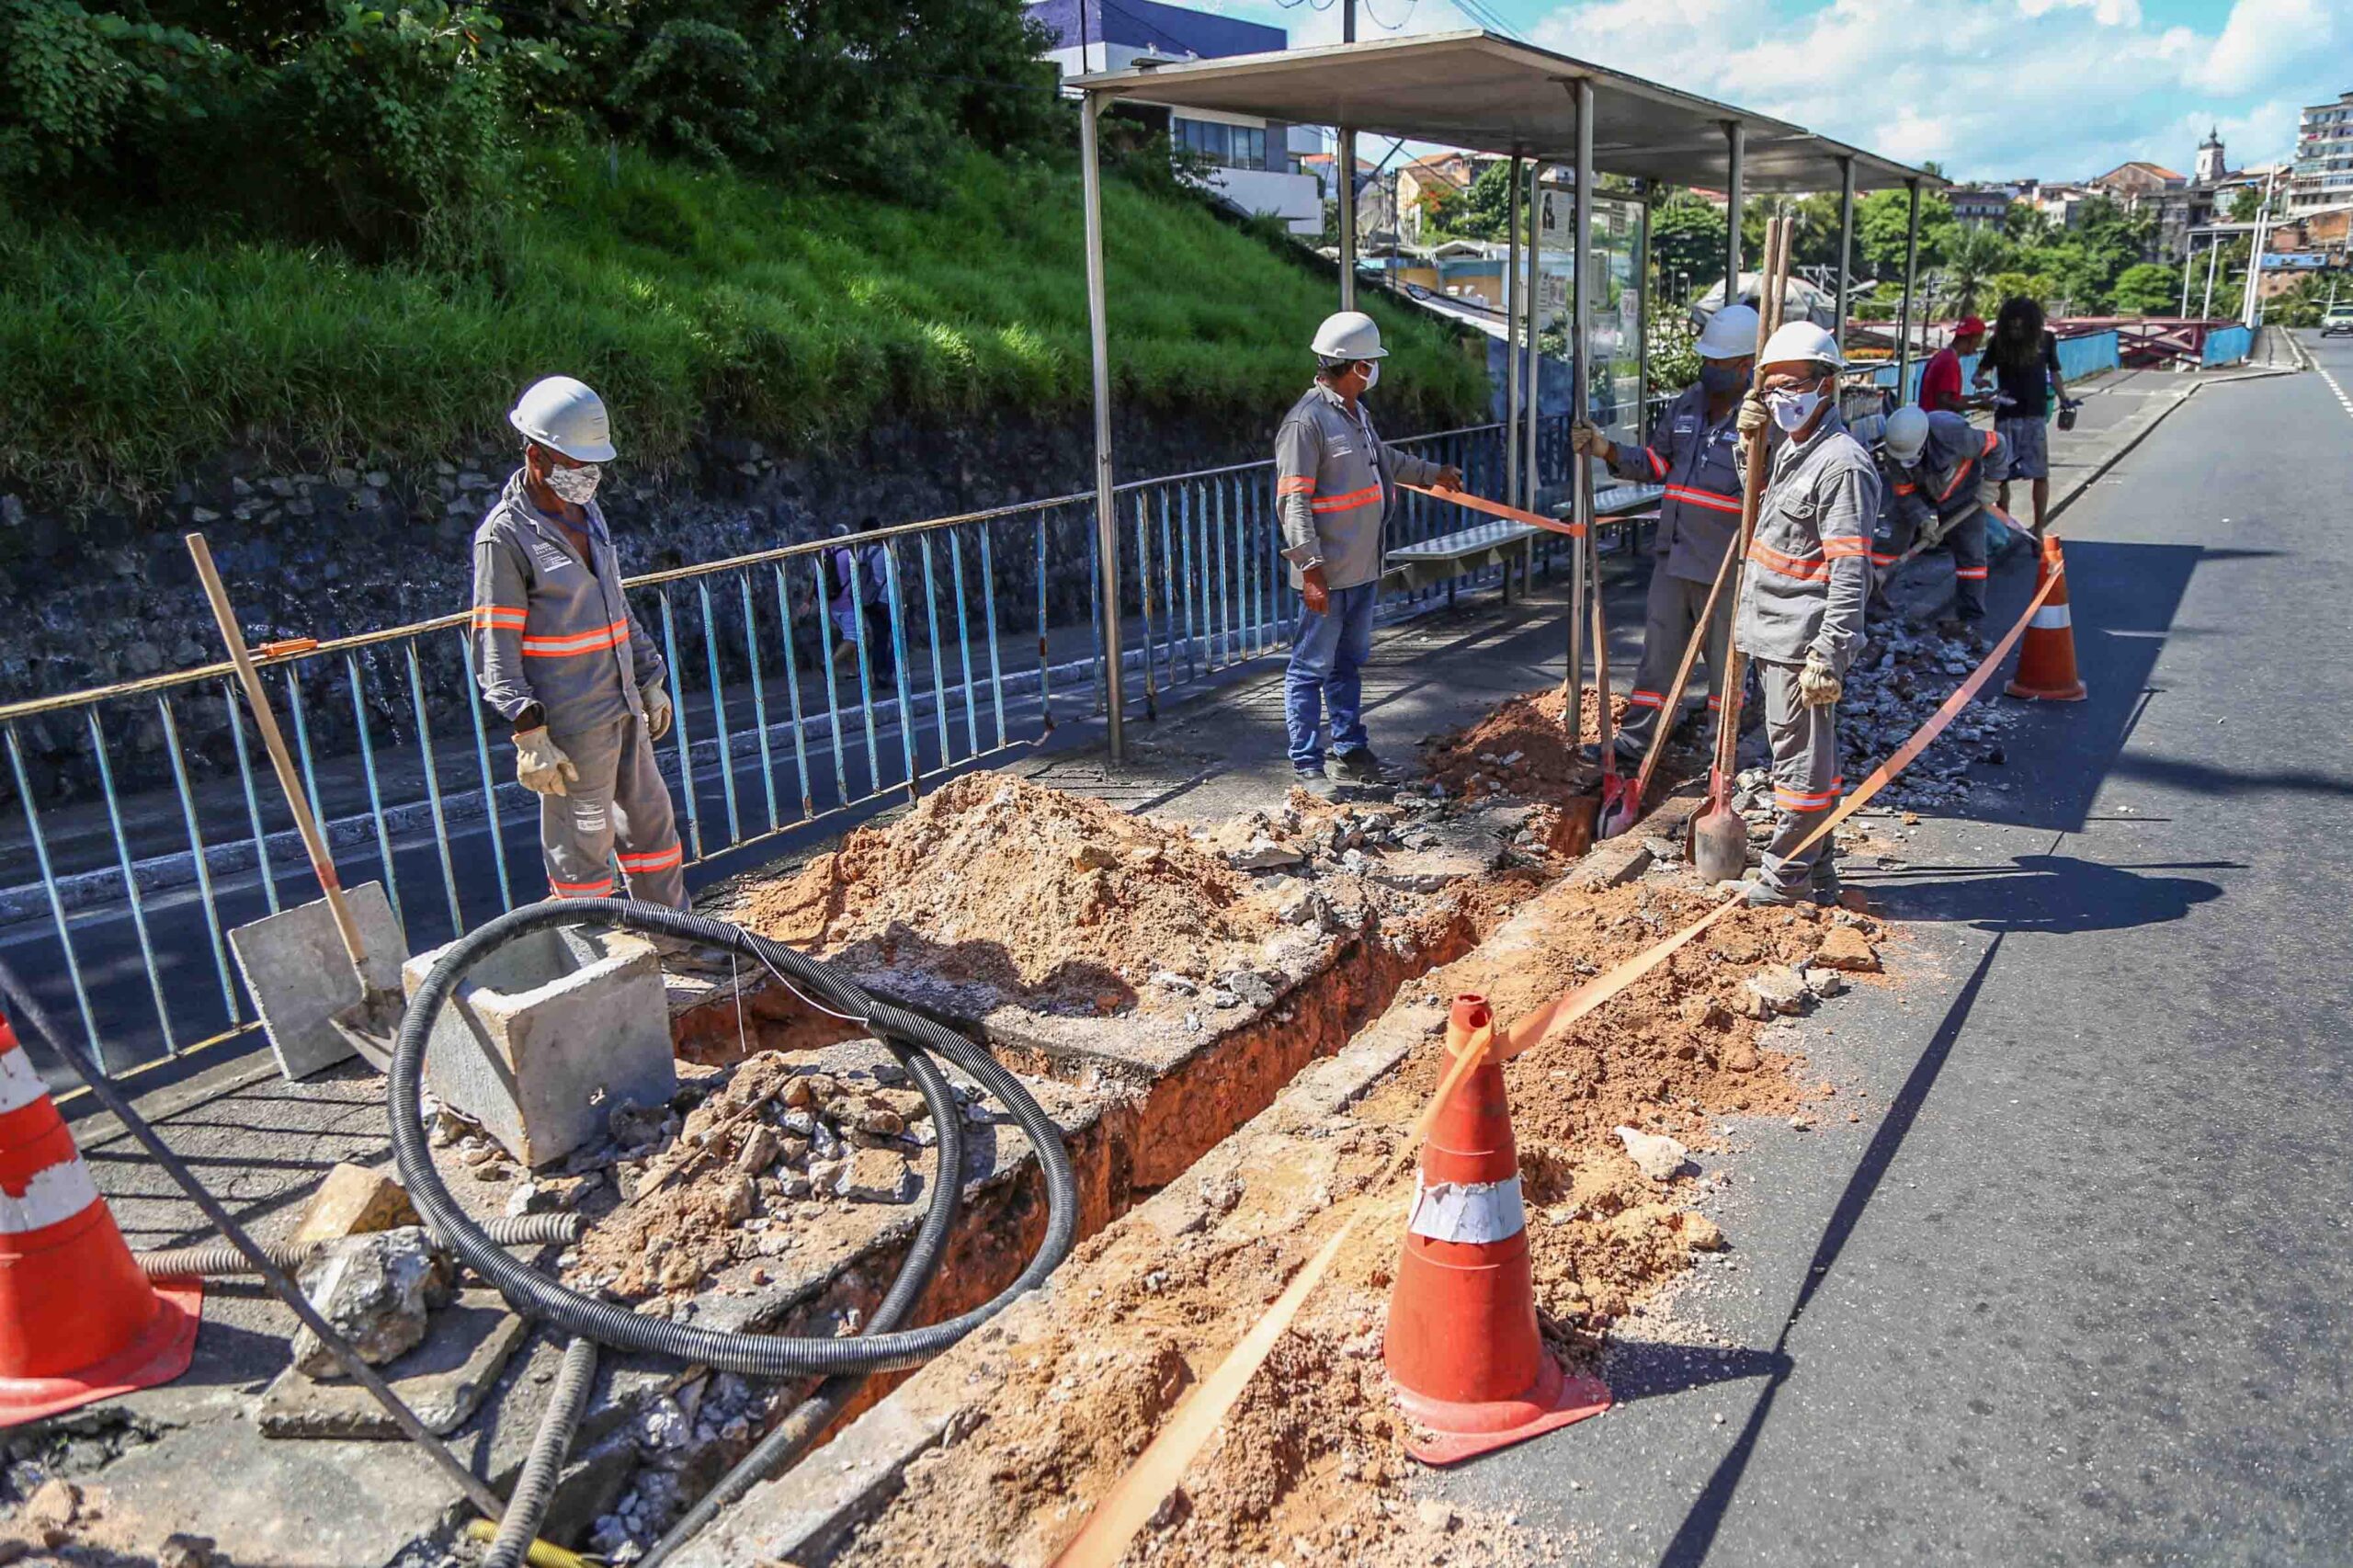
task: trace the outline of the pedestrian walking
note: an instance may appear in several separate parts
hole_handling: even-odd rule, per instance
[[[1837,408],[1840,350],[1829,333],[1809,323],[1792,322],[1779,327],[1762,351],[1761,390],[1744,400],[1737,424],[1743,438],[1765,429],[1770,448],[1769,475],[1743,574],[1733,638],[1756,669],[1763,694],[1776,813],[1772,835],[1742,895],[1751,904],[1781,904],[1809,894],[1818,903],[1836,903],[1840,889],[1828,838],[1799,848],[1840,794],[1836,710],[1846,671],[1861,640],[1869,583],[1870,532],[1879,509],[1879,475],[1869,454],[1848,432]]]
[[[1290,581],[1303,601],[1286,676],[1286,717],[1290,757],[1300,783],[1320,797],[1335,793],[1334,782],[1375,783],[1383,776],[1361,720],[1361,668],[1370,653],[1374,606],[1385,563],[1385,526],[1400,482],[1450,490],[1461,486],[1460,471],[1390,447],[1380,438],[1362,398],[1378,383],[1384,350],[1376,323],[1359,312],[1341,312],[1327,318],[1314,335],[1315,380],[1282,420],[1275,442],[1277,503]],[[1321,728],[1329,708],[1332,774],[1327,775]]]
[[[2008,513],[2010,480],[2029,481],[2033,534],[2039,541],[2045,529],[2049,493],[2048,421],[2053,407],[2065,402],[2055,335],[2046,329],[2044,313],[2039,302],[2019,295],[2005,301],[1998,312],[1991,344],[1973,378],[1980,386],[1992,377],[1997,390],[1995,427],[2007,444],[2010,459],[2007,475],[2000,483],[1997,504]]]
[[[1743,482],[1736,415],[1751,381],[1759,329],[1757,312],[1738,303],[1717,311],[1699,338],[1699,378],[1663,411],[1643,446],[1618,446],[1590,423],[1572,427],[1571,447],[1626,480],[1664,484],[1646,601],[1643,652],[1614,743],[1622,756],[1638,762],[1646,752],[1677,667],[1740,526]],[[1721,596],[1699,656],[1707,671],[1706,710],[1718,709],[1733,608],[1729,596]],[[1689,711],[1698,712],[1700,691],[1693,688]],[[1586,747],[1588,761],[1598,762],[1598,745]]]
[[[1986,334],[1986,323],[1972,314],[1957,323],[1951,339],[1925,363],[1918,388],[1918,406],[1925,411],[1963,413],[1970,405],[1964,394],[1961,357],[1980,352]]]
[[[1904,408],[1888,416],[1880,449],[1885,513],[1883,540],[1872,554],[1875,585],[1882,588],[1900,562],[1918,549],[1949,546],[1955,566],[1955,619],[1965,629],[1986,617],[1987,522],[1983,505],[1986,487],[2010,473],[2010,449],[1999,433],[1981,429],[1958,414]]]
[[[887,593],[889,574],[882,541],[872,540],[856,542],[858,536],[875,534],[881,528],[880,517],[870,515],[860,521],[855,536],[847,525],[835,524],[831,534],[837,542],[827,549],[828,608],[839,639],[835,656],[836,668],[855,668],[859,644],[865,644],[870,673],[876,681],[890,679],[894,672],[893,648]]]
[[[610,897],[616,858],[632,898],[684,909],[682,849],[653,748],[672,726],[673,710],[664,662],[628,603],[606,518],[594,500],[604,467],[615,459],[607,411],[597,394],[577,380],[556,375],[528,388],[507,417],[525,440],[523,461],[475,534],[472,623],[479,683],[485,702],[511,725],[518,781],[541,799],[541,843],[551,897]]]

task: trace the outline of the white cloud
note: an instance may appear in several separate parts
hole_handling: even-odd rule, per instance
[[[2259,90],[2281,79],[2289,66],[2314,58],[2331,45],[2340,7],[2325,0],[2237,0],[2216,42],[2203,59],[2192,62],[2188,74],[2190,84],[2214,92],[2231,94]]]

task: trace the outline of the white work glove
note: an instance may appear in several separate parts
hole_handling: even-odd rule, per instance
[[[1574,451],[1581,455],[1607,461],[1613,445],[1600,428],[1588,421],[1577,420],[1573,424],[1570,435],[1570,443]]]
[[[658,680],[644,684],[640,691],[650,738],[658,742],[670,731],[674,715],[673,704],[664,684]]]
[[[547,729],[543,726],[517,733],[514,738],[517,755],[517,776],[519,782],[533,793],[561,797],[567,795],[566,779],[576,780],[579,776],[576,767],[563,751],[554,744]]]
[[[1799,677],[1802,702],[1808,707],[1825,707],[1836,703],[1842,695],[1843,685],[1840,677],[1819,653],[1810,653]]]
[[[1767,428],[1770,423],[1771,415],[1760,393],[1752,390],[1743,398],[1736,422],[1737,433],[1745,439],[1751,437]]]

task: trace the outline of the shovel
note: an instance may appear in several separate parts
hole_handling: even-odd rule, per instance
[[[1564,718],[1569,733],[1569,753],[1573,767],[1583,744],[1582,700],[1584,606],[1587,587],[1586,553],[1592,536],[1588,469],[1575,494],[1583,530],[1572,542],[1571,608],[1568,623],[1567,667],[1563,685]],[[1571,857],[1582,856],[1591,847],[1595,835],[1599,799],[1581,789],[1563,799],[1553,846],[1555,853]],[[1573,453],[1572,460],[1583,465],[1588,460]]]
[[[231,941],[283,1070],[289,1077],[301,1077],[357,1051],[381,1072],[389,1068],[392,1039],[404,1009],[398,971],[406,949],[381,883],[369,883],[346,895],[203,535],[192,532],[187,541],[220,631],[324,895],[327,924],[317,919],[320,905],[309,903],[232,931]],[[328,925],[348,962],[347,971],[329,960]],[[376,928],[375,949],[362,929],[362,916]]]
[[[1615,727],[1611,706],[1608,626],[1597,551],[1592,580],[1592,611],[1595,654],[1598,746],[1603,774],[1596,827],[1597,836],[1606,838],[1624,832],[1635,819],[1640,797],[1629,793],[1629,781],[1620,776],[1615,743]],[[1589,468],[1584,483],[1590,484]]]
[[[1732,792],[1746,662],[1736,643],[1729,651],[1723,678],[1707,807],[1692,824],[1690,841],[1693,861],[1700,875],[1711,883],[1739,880],[1746,870],[1748,840],[1745,820],[1732,807]],[[1767,223],[1765,271],[1760,296],[1760,353],[1752,389],[1762,388],[1762,344],[1781,324],[1789,255],[1788,222],[1777,217]],[[1741,528],[1732,550],[1741,562],[1734,572],[1743,573],[1768,479],[1769,459],[1766,434],[1760,430],[1750,437],[1746,453]],[[1661,713],[1661,736],[1671,715]]]

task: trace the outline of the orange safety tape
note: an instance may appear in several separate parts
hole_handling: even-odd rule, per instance
[[[1134,1539],[1180,1483],[1190,1465],[1321,1280],[1364,1214],[1361,1210],[1336,1232],[1304,1267],[1265,1316],[1249,1331],[1097,1506],[1079,1532],[1052,1561],[1052,1568],[1110,1568],[1122,1559]]]
[[[1553,1031],[1569,1027],[1601,1006],[1740,904],[1737,899],[1726,902],[1690,925],[1502,1030],[1495,1060],[1504,1062],[1529,1049]],[[2048,575],[2010,630],[1972,673],[1907,740],[1817,824],[1791,853],[1802,853],[1866,803],[1934,741],[1993,676],[2061,579],[2064,568]],[[1475,1037],[1472,1045],[1452,1062],[1416,1124],[1415,1143],[1422,1140],[1469,1071],[1487,1053]]]
[[[1400,482],[1400,488],[1565,536],[1582,538],[1585,532],[1584,525],[1563,521],[1507,506],[1465,491],[1441,491]]]

